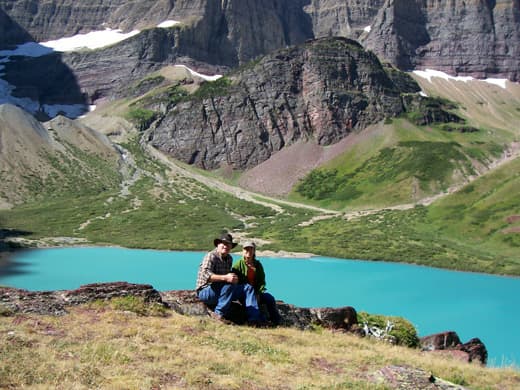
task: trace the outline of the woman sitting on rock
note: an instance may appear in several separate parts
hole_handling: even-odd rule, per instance
[[[275,298],[270,293],[266,292],[266,285],[264,269],[260,261],[256,259],[256,247],[255,243],[251,241],[247,241],[242,245],[243,249],[243,257],[241,258],[233,264],[232,271],[238,275],[239,279],[239,283],[247,283],[254,287],[257,297],[258,305],[262,304],[266,306],[269,316],[270,322],[275,326],[280,324],[281,318],[276,306]]]

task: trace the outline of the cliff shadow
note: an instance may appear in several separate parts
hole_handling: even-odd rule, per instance
[[[32,36],[17,23],[11,19],[9,15],[6,14],[4,10],[0,8],[0,49],[10,49],[22,43],[29,42],[34,40]]]
[[[8,276],[19,275],[27,273],[24,269],[28,264],[14,259],[14,255],[23,251],[29,250],[9,240],[10,238],[23,237],[31,234],[31,232],[15,229],[10,229],[0,228],[0,278]]]
[[[36,57],[30,56],[10,56],[9,62],[5,63],[5,74],[2,78],[14,87],[10,93],[14,99],[23,101],[30,98],[33,109],[27,110],[37,115],[39,120],[48,120],[59,114],[74,119],[88,110],[87,96],[82,92],[76,77],[73,72],[62,60],[61,53],[55,52]]]
[[[62,60],[62,54],[35,42],[32,36],[0,9],[0,49],[0,61],[2,65],[1,79],[8,83],[2,95],[0,95],[0,103],[10,103],[18,106],[33,114],[40,120],[48,120],[59,114],[74,119],[88,110],[87,98],[81,89],[74,73]]]

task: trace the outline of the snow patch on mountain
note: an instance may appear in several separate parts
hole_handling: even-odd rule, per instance
[[[124,34],[121,30],[107,29],[100,31],[95,31],[84,34],[80,34],[55,40],[37,43],[38,42],[27,42],[18,46],[11,50],[0,50],[0,104],[8,103],[16,105],[33,114],[40,112],[45,112],[48,116],[52,118],[60,114],[62,114],[70,118],[76,118],[85,113],[88,109],[83,105],[79,104],[69,105],[63,105],[59,104],[53,105],[42,105],[38,102],[28,98],[21,98],[12,96],[12,92],[16,88],[1,78],[4,76],[5,63],[9,62],[11,57],[17,56],[36,57],[47,55],[55,51],[62,52],[67,52],[85,49],[96,49],[104,47],[120,42],[133,36],[139,33],[138,29]],[[183,65],[179,65],[187,69],[189,72],[206,80],[215,80],[221,77],[221,75],[212,75],[214,76],[203,75]],[[157,27],[164,28],[168,28],[180,23],[174,20],[168,20],[159,23]],[[89,106],[88,111],[94,110],[96,106]]]

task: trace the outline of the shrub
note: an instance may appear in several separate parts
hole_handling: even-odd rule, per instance
[[[379,315],[377,314],[371,314],[364,312],[358,312],[358,323],[362,325],[365,323],[369,326],[375,326],[381,329],[385,329],[388,320],[393,324],[393,328],[388,334],[394,337],[397,345],[403,345],[408,347],[415,348],[419,346],[419,339],[415,327],[407,320],[401,317]]]
[[[192,95],[193,98],[201,100],[218,96],[223,96],[229,94],[229,90],[231,85],[231,80],[226,77],[222,77],[214,81],[207,81],[203,82],[200,86]]]
[[[136,126],[139,131],[143,131],[149,127],[152,122],[156,119],[157,115],[154,111],[142,108],[133,108],[135,109],[130,109],[127,113],[125,117]]]

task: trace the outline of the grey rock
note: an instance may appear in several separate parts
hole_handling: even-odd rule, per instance
[[[308,39],[332,36],[341,36],[358,40],[382,59],[404,70],[431,68],[456,75],[471,75],[475,77],[504,77],[514,81],[519,80],[520,58],[520,8],[518,0],[484,1],[466,2],[462,0],[429,4],[416,0],[374,0],[363,2],[347,0],[341,2],[330,0],[227,0],[223,1],[205,0],[149,0],[134,2],[101,0],[93,3],[78,3],[71,0],[30,0],[19,2],[0,0],[0,48],[30,40],[43,41],[101,29],[107,27],[127,32],[138,28],[142,33],[115,45],[93,51],[83,50],[73,54],[64,54],[63,63],[78,80],[74,90],[81,91],[90,104],[100,99],[132,96],[131,85],[149,73],[172,63],[188,64],[200,71],[220,72],[290,45],[300,44]],[[165,29],[154,28],[165,19],[181,21],[179,25]],[[26,91],[43,97],[50,91],[43,89]],[[50,80],[60,80],[58,72]],[[66,102],[71,102],[71,96],[65,95]],[[62,91],[69,91],[68,86],[63,86]],[[370,33],[364,30],[367,26],[371,27]]]
[[[474,338],[465,343],[462,343],[457,333],[453,331],[448,331],[426,336],[420,338],[421,348],[426,351],[447,351],[467,362],[477,362],[484,365],[487,363],[487,358],[488,356],[487,349],[480,339]]]
[[[386,366],[368,376],[374,382],[378,384],[383,384],[385,388],[396,389],[413,389],[464,390],[467,388],[445,380],[444,380],[422,369],[405,366],[394,365],[390,366]]]
[[[158,292],[151,285],[122,282],[113,282],[109,283],[98,283],[85,285],[73,290],[43,291],[31,291],[7,287],[0,287],[0,315],[13,315],[17,313],[28,313],[58,315],[66,315],[68,307],[97,301],[109,300],[113,298],[133,296],[143,298],[145,302],[153,304],[160,304],[182,315],[207,317],[212,310],[197,298],[194,290],[174,290]],[[282,325],[306,329],[314,325],[319,325],[327,328],[348,331],[357,324],[357,317],[355,309],[351,307],[335,308],[301,308],[278,301],[277,305],[282,318]],[[230,318],[240,325],[245,322],[244,310],[239,303],[235,303]]]
[[[361,39],[366,48],[372,50],[380,57],[405,70],[430,68],[454,75],[470,75],[477,78],[500,77],[515,81],[519,79],[520,59],[520,8],[518,0],[487,1],[483,0],[468,2],[461,0],[446,2],[427,3],[416,0],[387,0],[373,22],[371,32]]]
[[[417,92],[420,88],[407,76],[401,73],[400,78],[408,78],[410,82],[395,83],[396,74],[390,77],[377,58],[354,41],[343,38],[324,38],[301,45],[278,51],[261,59],[255,64],[231,75],[232,84],[221,91],[203,99],[195,99],[177,105],[159,120],[149,136],[149,142],[154,146],[180,160],[207,169],[229,166],[235,169],[245,169],[253,167],[266,160],[273,154],[296,141],[314,139],[318,145],[330,145],[340,140],[354,130],[361,130],[369,125],[400,114],[404,110],[400,92]]]
[[[366,1],[348,0],[341,1],[333,0],[313,0],[303,8],[309,14],[312,20],[314,34],[316,38],[331,36],[340,36],[354,39],[358,39],[363,33],[366,27],[370,26],[384,4],[385,0],[370,0]]]

